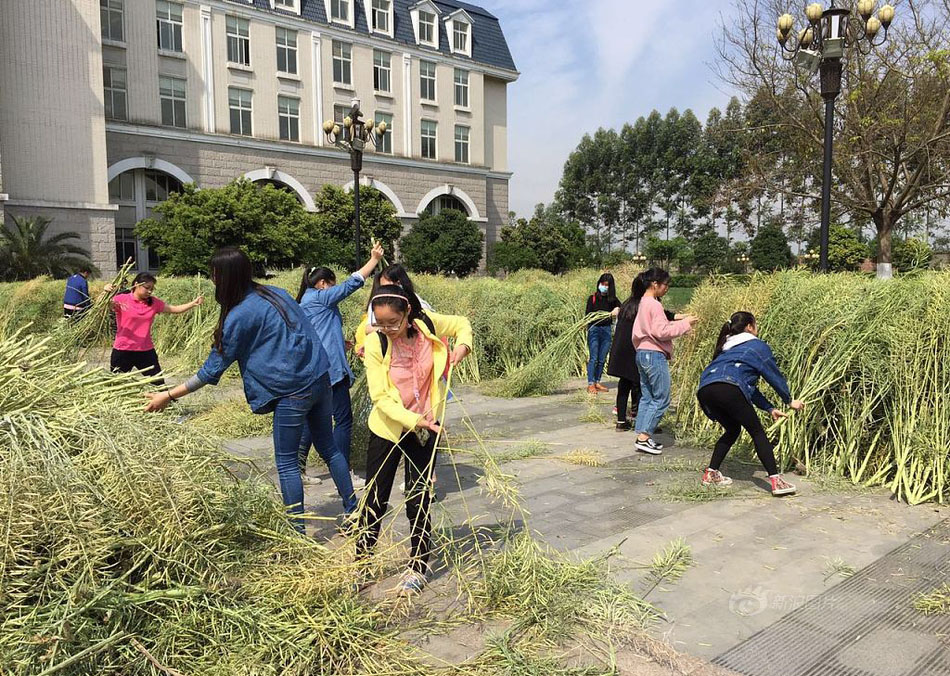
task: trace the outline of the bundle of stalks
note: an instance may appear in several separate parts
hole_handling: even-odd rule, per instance
[[[80,364],[64,366],[66,354],[49,340],[18,334],[0,341],[0,520],[5,535],[0,545],[0,669],[3,673],[131,675],[140,674],[376,674],[409,675],[465,673],[469,665],[433,668],[403,636],[423,617],[396,610],[389,599],[374,602],[355,593],[357,571],[350,546],[330,549],[292,531],[274,488],[255,472],[234,472],[236,460],[219,452],[220,440],[175,423],[176,413],[149,415],[141,413],[143,382],[135,376],[109,374]],[[458,554],[442,558],[468,601],[468,618],[507,617],[524,630],[551,643],[591,634],[622,639],[649,619],[647,607],[628,590],[608,582],[606,561],[569,561],[533,543],[527,532],[501,548],[464,546],[450,530],[435,539],[442,551]],[[507,673],[524,661],[514,652],[507,658],[490,649],[473,661]],[[510,644],[535,656],[534,645],[518,639]],[[543,664],[562,667],[563,661],[548,657]]]
[[[696,330],[680,341],[673,367],[677,427],[690,442],[708,444],[719,434],[718,427],[705,418],[694,399],[700,371],[709,363],[719,327],[737,309],[755,313],[761,337],[770,344],[794,396],[806,401],[806,410],[771,426],[782,466],[841,476],[857,484],[886,486],[901,499],[913,504],[929,500],[943,501],[950,498],[947,481],[950,434],[950,326],[950,274],[930,272],[884,283],[858,274],[814,275],[800,270],[766,276],[754,276],[748,285],[738,286],[725,279],[712,280],[695,293],[689,309],[702,319]]]
[[[488,391],[493,395],[507,397],[518,397],[547,394],[554,390],[568,377],[576,371],[578,363],[583,362],[583,357],[586,353],[583,340],[587,327],[594,323],[610,316],[608,312],[596,312],[582,318],[538,351],[528,363],[507,375]]]
[[[559,276],[537,271],[527,271],[512,275],[504,281],[481,277],[458,279],[424,275],[414,276],[418,292],[440,312],[467,316],[472,323],[476,340],[474,358],[461,362],[456,377],[457,382],[471,383],[502,378],[525,367],[546,347],[567,333],[574,336],[564,353],[566,377],[581,375],[587,358],[583,331],[571,330],[582,318],[585,304],[601,271],[587,268]],[[186,303],[200,293],[207,298],[206,304],[184,315],[158,318],[153,326],[153,338],[165,369],[185,373],[194,372],[207,356],[219,310],[213,302],[213,287],[207,279],[159,277],[155,295],[173,304]],[[62,280],[35,280],[18,284],[0,284],[0,336],[32,321],[31,332],[45,333],[60,323],[63,286]],[[369,289],[364,289],[342,303],[341,308],[345,322],[345,335],[352,336],[366,309]],[[296,293],[300,277],[299,269],[280,273],[265,282]],[[618,291],[623,299],[636,269],[630,267],[615,269]],[[112,336],[108,330],[89,331],[99,346],[107,348]],[[93,284],[93,296],[97,295],[101,286]],[[347,273],[340,269],[338,277]]]

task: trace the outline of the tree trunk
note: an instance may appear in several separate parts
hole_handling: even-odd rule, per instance
[[[892,275],[892,231],[896,220],[892,213],[880,210],[872,214],[872,219],[875,224],[877,231],[879,246],[879,250],[877,262],[877,277],[881,279],[889,279]]]

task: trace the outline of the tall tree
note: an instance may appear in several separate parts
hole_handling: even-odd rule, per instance
[[[944,217],[950,210],[950,57],[945,27],[950,21],[950,0],[906,0],[890,31],[888,43],[865,54],[854,48],[847,54],[842,95],[837,99],[833,167],[832,198],[837,211],[872,220],[880,242],[879,263],[891,262],[891,235],[899,221],[914,210],[927,208]],[[819,182],[808,180],[820,170],[823,142],[823,101],[820,96],[818,78],[799,72],[781,58],[772,28],[778,15],[786,11],[786,0],[750,0],[739,2],[720,32],[721,77],[751,99],[755,99],[776,113],[776,137],[803,160],[795,170],[797,180],[789,180],[775,151],[766,151],[756,173],[765,188],[773,192],[814,200],[819,198]]]

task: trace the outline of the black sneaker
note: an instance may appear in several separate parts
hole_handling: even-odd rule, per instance
[[[642,441],[637,439],[635,446],[636,450],[638,450],[653,455],[660,455],[663,449],[662,445],[657,443],[651,438]]]
[[[621,422],[617,422],[615,428],[617,432],[621,432],[630,431],[632,428],[631,422],[628,420]]]

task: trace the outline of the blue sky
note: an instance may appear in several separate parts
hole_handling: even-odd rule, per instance
[[[702,122],[713,105],[724,108],[730,96],[709,67],[716,59],[714,32],[719,24],[719,13],[731,11],[728,1],[666,0],[472,0],[498,16],[521,77],[508,88],[508,125],[509,168],[515,173],[510,185],[510,208],[520,215],[529,215],[535,204],[552,200],[565,160],[585,132],[601,127],[617,127],[655,109],[664,113],[672,106],[692,109]]]

